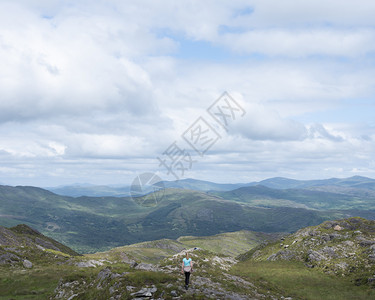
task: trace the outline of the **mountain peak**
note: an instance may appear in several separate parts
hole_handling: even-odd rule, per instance
[[[25,224],[20,224],[18,225],[10,228],[11,232],[12,231],[19,234],[26,234],[36,236],[41,236],[42,234],[38,231],[32,228]]]

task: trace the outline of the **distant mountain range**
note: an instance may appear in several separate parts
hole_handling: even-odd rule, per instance
[[[176,188],[200,191],[230,191],[239,188],[260,185],[271,188],[278,189],[310,189],[331,191],[347,193],[352,189],[366,190],[375,192],[375,179],[358,176],[342,179],[336,178],[317,180],[297,180],[280,177],[276,177],[256,182],[247,183],[225,184],[193,179],[184,179],[176,181],[163,181],[165,188]],[[97,185],[83,184],[76,184],[67,186],[51,187],[45,188],[54,193],[65,196],[78,197],[83,196],[96,197],[107,196],[124,197],[129,196],[130,190],[130,186],[127,185],[121,186]]]
[[[50,187],[44,188],[56,194],[64,196],[78,197],[83,196],[96,197],[109,196],[120,197],[124,197],[129,196],[130,192],[130,186],[122,186],[118,187],[103,185],[87,185],[76,184],[72,185],[63,186],[55,187]]]
[[[166,238],[174,239],[189,235],[202,236],[241,230],[250,230],[260,232],[293,232],[304,226],[316,225],[326,220],[360,216],[370,219],[375,219],[375,201],[374,192],[371,188],[374,180],[361,177],[354,177],[346,179],[327,180],[327,185],[323,185],[321,180],[310,184],[299,182],[304,188],[275,189],[261,185],[244,186],[228,191],[213,191],[207,192],[188,189],[167,188],[163,199],[155,206],[139,206],[131,197],[77,197],[61,196],[40,188],[0,186],[0,225],[9,227],[24,223],[82,253],[106,250],[115,247],[150,240]],[[218,185],[200,181],[186,180],[178,182],[188,184],[190,188],[194,186],[207,189]],[[289,186],[298,182],[277,178],[262,182],[268,184]],[[346,194],[342,191],[346,189],[351,191]],[[152,194],[143,198],[152,197]]]

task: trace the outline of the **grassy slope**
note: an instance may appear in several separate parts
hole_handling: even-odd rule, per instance
[[[295,299],[327,300],[346,299],[374,299],[375,295],[375,291],[363,286],[360,287],[356,286],[346,278],[342,278],[326,274],[314,269],[308,269],[300,262],[283,261],[269,262],[270,261],[254,262],[249,260],[240,263],[233,267],[231,273],[248,279],[263,287],[263,290],[275,291]]]
[[[374,242],[375,232],[375,222],[359,218],[351,218],[346,220],[329,221],[319,225],[302,229],[296,233],[285,237],[283,241],[279,241],[253,249],[240,257],[241,261],[232,270],[233,274],[239,275],[264,284],[265,288],[277,291],[285,295],[300,299],[375,299],[375,290],[369,287],[373,285],[367,281],[374,273],[374,262],[368,258],[372,250],[368,247]],[[333,258],[318,260],[311,260],[308,255],[309,251],[323,251],[328,248],[336,252]],[[273,254],[286,251],[293,252],[296,256],[292,259],[282,259],[274,261],[267,260]],[[342,228],[339,232],[332,228],[338,223]],[[289,245],[287,251],[283,245]],[[314,268],[308,268],[305,263],[309,265]],[[342,264],[347,266],[341,269]],[[364,239],[366,243],[361,244]]]
[[[224,233],[211,236],[184,236],[177,239],[177,241],[189,247],[198,247],[212,252],[230,256],[235,257],[242,253],[246,252],[260,244],[260,243],[272,240],[278,237],[278,234],[267,234],[258,232],[254,232],[245,230],[240,230],[242,231]]]
[[[122,254],[126,253],[127,257],[135,260],[139,262],[157,263],[164,259],[185,249],[197,247],[218,254],[234,257],[246,252],[264,242],[275,240],[281,235],[279,233],[271,234],[241,230],[242,231],[224,233],[211,236],[204,236],[200,237],[196,236],[185,236],[181,237],[176,240],[166,239],[151,241],[134,244],[127,246],[117,247],[108,251],[85,255],[96,260],[104,257],[111,260],[120,259]]]
[[[44,299],[49,299],[52,295],[59,282],[63,278],[65,281],[72,282],[76,280],[82,281],[83,279],[85,282],[95,279],[101,268],[79,268],[75,266],[63,264],[56,265],[52,262],[48,262],[41,260],[34,261],[35,265],[33,268],[28,270],[5,266],[0,266],[0,300],[17,299],[33,299],[37,300]],[[120,273],[130,271],[130,267],[127,264],[111,265],[112,268]],[[97,291],[97,295],[92,294],[83,299],[109,299],[104,295],[100,295],[101,291]],[[142,272],[132,272],[134,273],[138,273],[142,274]]]

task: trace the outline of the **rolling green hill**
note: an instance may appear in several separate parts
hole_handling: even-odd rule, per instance
[[[365,210],[370,209],[375,209],[375,194],[371,193],[366,190],[351,189],[351,193],[343,194],[341,188],[339,193],[337,193],[328,191],[331,189],[322,190],[302,189],[275,189],[260,185],[255,186],[244,187],[230,191],[222,192],[212,192],[211,194],[216,195],[228,200],[246,203],[253,206],[264,207],[296,207],[310,209],[328,210],[333,209],[361,209]]]
[[[73,185],[54,187],[46,187],[46,189],[56,194],[65,196],[78,197],[82,196],[97,197],[108,196],[123,197],[130,196],[130,186],[114,186],[100,185],[78,184]],[[162,182],[165,188],[171,188],[186,189],[200,191],[208,191],[212,190],[223,191],[227,191],[235,189],[241,187],[249,185],[247,184],[224,184],[216,183],[208,181],[198,180],[189,178],[173,181],[164,181]]]
[[[354,176],[349,178],[336,178],[316,180],[299,180],[280,177],[269,178],[258,182],[242,183],[218,183],[207,181],[188,178],[174,181],[163,181],[165,188],[174,188],[201,191],[229,191],[243,187],[260,185],[274,189],[308,189],[321,190],[331,192],[335,192],[340,191],[344,193],[349,190],[357,191],[362,193],[366,191],[375,193],[375,180],[370,178],[358,176]],[[123,197],[129,196],[130,186],[117,186],[82,184],[73,184],[73,185],[53,187],[44,188],[54,193],[59,195],[77,197],[83,196],[96,197],[108,196]]]
[[[82,196],[97,197],[102,197],[104,196],[109,197],[113,196],[114,197],[124,197],[129,196],[130,188],[129,186],[115,187],[103,185],[80,185],[78,184],[74,185],[56,187],[44,188],[56,194],[65,196],[78,197]]]
[[[271,233],[265,233],[242,230],[241,231],[224,233],[211,236],[184,236],[180,237],[176,240],[169,239],[165,239],[143,242],[121,247],[117,247],[105,252],[85,255],[94,259],[104,258],[113,260],[118,259],[123,259],[124,252],[129,259],[150,263],[158,263],[163,259],[182,251],[191,248],[200,248],[217,254],[235,257],[246,252],[251,249],[263,243],[274,241],[282,236],[281,234]]]
[[[331,186],[353,188],[375,190],[375,179],[365,177],[361,176],[354,176],[347,178],[336,178],[313,180],[298,180],[280,177],[276,177],[263,180],[251,185],[262,185],[270,188],[279,189],[304,189],[314,187]]]
[[[375,214],[372,210],[316,210],[286,206],[260,207],[242,200],[221,197],[203,192],[178,189],[166,189],[164,199],[155,206],[146,207],[137,205],[130,197],[80,197],[76,198],[57,195],[43,189],[32,187],[18,187],[0,186],[0,225],[7,226],[14,226],[20,223],[24,223],[61,242],[81,253],[103,251],[116,247],[146,241],[166,238],[175,239],[181,236],[205,236],[234,231],[247,230],[266,232],[293,232],[303,227],[318,224],[326,220],[341,218],[349,216],[361,216],[373,219]],[[314,202],[310,192],[304,201],[308,204]],[[298,197],[304,197],[303,192],[294,195],[294,202],[298,201]],[[271,190],[272,194],[282,192]]]
[[[245,230],[224,233],[211,236],[186,236],[180,237],[176,240],[188,248],[197,247],[213,252],[234,257],[239,255],[259,245],[260,244],[272,241],[280,237],[283,234],[271,233],[267,233],[257,232]]]

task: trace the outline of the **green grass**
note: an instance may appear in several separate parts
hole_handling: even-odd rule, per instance
[[[275,238],[278,234],[267,234],[254,232],[250,231],[243,230],[241,231],[231,232],[219,234],[212,236],[204,236],[200,237],[196,236],[185,236],[178,238],[178,241],[189,247],[197,247],[216,253],[230,256],[234,257],[249,250],[253,248],[259,244],[265,241],[269,241]]]
[[[271,262],[265,261],[260,262],[246,261],[238,264],[232,268],[231,272],[236,275],[242,276],[252,281],[256,282],[257,285],[261,286],[264,292],[270,291],[274,292],[297,299],[321,300],[354,299],[375,299],[375,291],[363,286],[355,286],[349,279],[325,274],[317,270],[306,268],[301,262],[281,261],[275,261]]]
[[[13,270],[9,268],[3,267],[0,268],[0,300],[11,299],[47,299],[51,296],[61,277],[70,276],[73,278],[77,278],[90,277],[94,271],[94,270],[88,268],[84,269],[78,269],[72,266],[63,266],[49,265],[51,266],[34,267],[28,270],[18,269]]]
[[[0,300],[19,299],[48,299],[52,295],[61,278],[64,282],[81,281],[89,282],[95,279],[97,275],[105,266],[98,268],[79,268],[75,266],[68,265],[44,264],[39,263],[31,269],[25,269],[6,267],[0,267]],[[121,273],[131,271],[129,266],[125,264],[112,264],[110,267],[113,272]],[[138,271],[139,275],[131,275],[132,276],[129,282],[139,282],[142,280],[136,277],[142,278],[142,271]],[[162,275],[159,279],[155,279],[155,282],[159,282],[165,279]],[[151,275],[146,274],[144,278],[150,281]],[[87,290],[88,295],[93,294],[93,291]],[[87,297],[83,299],[100,299]],[[155,276],[159,275],[156,272]]]

